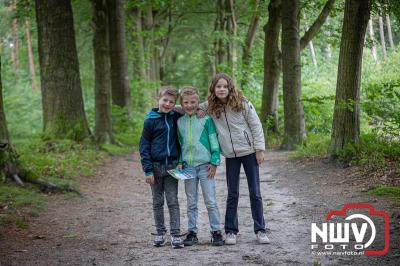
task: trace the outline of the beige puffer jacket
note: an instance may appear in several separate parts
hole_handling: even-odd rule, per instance
[[[242,112],[234,112],[230,107],[226,107],[225,112],[221,113],[220,118],[216,118],[215,115],[209,114],[212,118],[216,127],[219,141],[222,153],[226,158],[232,158],[245,156],[253,153],[256,151],[265,151],[265,143],[262,125],[253,105],[247,101],[242,101],[245,108]],[[201,109],[206,110],[208,106],[207,102],[200,104]]]

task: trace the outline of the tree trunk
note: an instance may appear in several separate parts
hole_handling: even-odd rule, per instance
[[[27,37],[28,58],[29,62],[29,66],[31,77],[31,86],[33,91],[35,91],[37,87],[36,80],[36,73],[35,68],[34,57],[33,53],[31,37],[30,32],[30,26],[29,17],[25,17],[25,29]]]
[[[142,85],[146,79],[145,59],[144,44],[144,40],[142,34],[142,9],[139,7],[134,7],[132,11],[134,19],[134,27],[132,35],[133,35],[133,46],[134,44],[133,53],[134,58],[133,63],[133,67],[134,91],[136,96],[135,99],[136,106],[141,109],[147,107],[144,98],[144,93],[143,89],[144,89]]]
[[[348,143],[359,143],[360,124],[359,111],[360,83],[361,78],[362,58],[366,28],[370,16],[371,0],[346,0],[345,7],[341,41],[339,58],[335,105],[333,119],[330,154],[332,159],[336,157],[339,151]]]
[[[123,5],[123,0],[107,0],[107,4],[109,17],[109,43],[110,51],[111,73],[112,102],[115,105],[126,108],[129,116],[131,115],[131,98],[129,86],[128,72],[127,55],[125,32],[125,21]]]
[[[221,72],[222,70],[222,66],[225,62],[226,48],[224,38],[225,40],[226,30],[226,22],[227,24],[226,18],[224,2],[224,0],[218,0],[216,4],[217,6],[217,17],[215,23],[215,27],[214,31],[216,32],[216,35],[214,43],[215,59],[215,66],[216,72]]]
[[[236,43],[237,29],[236,18],[234,8],[234,4],[233,0],[225,0],[225,5],[227,17],[226,16],[227,22],[226,27],[228,35],[229,35],[229,40],[227,43],[227,61],[229,69],[229,74],[230,72],[231,76],[236,77],[236,66],[237,58]]]
[[[389,43],[389,47],[392,49],[394,49],[393,35],[392,32],[391,23],[389,15],[386,15],[386,20],[388,36]]]
[[[376,63],[380,62],[379,61],[377,56],[376,43],[374,35],[373,24],[373,20],[371,17],[368,24],[369,26],[369,33],[371,41],[371,50],[372,56],[375,62]]]
[[[382,53],[384,58],[388,57],[387,56],[386,49],[385,38],[384,31],[384,27],[383,20],[381,16],[378,17],[379,22],[379,26],[380,38]]]
[[[23,184],[18,175],[19,168],[18,165],[18,156],[15,150],[11,144],[9,134],[8,134],[6,118],[4,110],[2,90],[1,67],[1,55],[0,57],[0,179],[7,177],[12,177],[19,185],[23,185]]]
[[[18,39],[19,41],[18,34],[18,22],[17,18],[14,18],[12,21],[12,52],[11,56],[12,60],[12,64],[14,73],[17,73],[17,71],[19,67],[19,44]],[[12,6],[13,12],[16,13],[16,5],[13,1]]]
[[[258,25],[260,16],[258,9],[260,0],[255,0],[255,3],[254,12],[251,19],[243,46],[242,63],[242,70],[241,89],[244,89],[243,90],[247,88],[249,79],[250,71],[249,69],[251,64],[252,59],[252,55],[251,51],[253,46],[254,41]]]
[[[114,142],[112,131],[111,110],[111,93],[110,70],[109,48],[108,29],[108,13],[107,6],[104,0],[92,0],[93,8],[93,25],[94,29],[93,42],[95,77],[95,139],[98,144],[110,143]]]
[[[285,131],[284,135],[284,139],[282,144],[282,148],[290,150],[294,149],[295,145],[302,144],[305,137],[304,118],[303,109],[301,101],[301,70],[300,49],[299,26],[299,19],[300,5],[299,0],[282,0],[282,61],[283,83],[283,95],[285,119],[284,124]]]
[[[261,121],[266,127],[267,132],[271,132],[278,133],[279,128],[278,117],[278,95],[279,81],[281,69],[281,61],[279,47],[279,36],[281,25],[281,0],[271,0],[268,7],[269,17],[268,22],[264,27],[265,38],[264,49],[264,74],[263,91],[261,111]]]
[[[273,60],[265,61],[266,58],[264,56],[264,80],[263,91],[262,112],[261,116],[265,124],[268,117],[272,117],[272,122],[267,124],[271,131],[278,131],[278,118],[277,114],[278,98],[278,88],[280,72],[280,68],[275,67],[281,65],[281,62],[276,64],[276,58]],[[301,50],[305,48],[310,40],[316,35],[326,20],[334,4],[334,0],[328,0],[318,17],[311,26],[301,39],[300,44],[300,48]],[[267,73],[267,68],[277,72],[271,75]],[[269,32],[269,27],[265,26],[263,31]],[[278,32],[274,37],[279,39],[279,27]],[[267,47],[273,44],[269,44],[263,49],[271,49]],[[277,1],[272,1],[269,3],[275,3],[276,6]],[[303,116],[301,124],[304,124],[304,118]],[[272,16],[272,12],[269,12],[269,16]],[[267,36],[266,34],[266,39],[270,39]],[[274,40],[278,43],[278,39]],[[269,98],[274,96],[274,99]],[[279,49],[278,51],[277,56],[279,53]],[[268,21],[267,25],[270,23]],[[271,50],[268,51],[271,53]]]
[[[318,66],[316,57],[315,50],[313,44],[313,43],[311,40],[309,43],[310,52],[312,60],[314,66],[316,67]]]
[[[71,4],[69,0],[36,0],[35,3],[38,34],[39,59],[40,63],[41,82],[43,113],[43,122],[44,132],[47,137],[54,138],[67,138],[77,140],[81,140],[90,135],[84,109],[80,79],[79,66],[76,48]]]

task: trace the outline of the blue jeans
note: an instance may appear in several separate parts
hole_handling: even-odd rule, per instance
[[[199,181],[202,191],[204,200],[208,213],[211,231],[221,231],[220,220],[220,215],[216,199],[216,191],[215,178],[208,178],[208,164],[203,164],[196,167],[187,166],[184,170],[196,177],[192,179],[185,180],[185,190],[187,197],[188,230],[197,233],[198,231],[197,225],[198,211],[198,187]]]
[[[259,167],[256,158],[255,153],[249,155],[235,158],[226,158],[226,175],[228,191],[226,212],[225,217],[225,232],[237,234],[239,232],[238,223],[238,217],[237,212],[239,196],[240,172],[241,165],[243,164],[244,170],[247,178],[251,207],[252,216],[254,223],[254,232],[263,231],[265,230],[265,222],[263,214],[263,204],[260,190]]]

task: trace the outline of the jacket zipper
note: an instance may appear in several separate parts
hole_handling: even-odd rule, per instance
[[[193,158],[192,153],[193,144],[192,141],[192,118],[193,117],[189,116],[189,133],[188,131],[189,135],[189,165],[192,165]]]
[[[167,115],[165,115],[165,123],[167,127],[167,151],[168,157],[167,157],[166,158],[166,165],[168,165],[168,158],[169,156],[170,157],[169,139],[170,137],[170,127],[167,121]]]
[[[249,146],[251,147],[251,143],[247,133],[246,131],[243,131],[244,135]]]
[[[233,142],[231,133],[229,125],[226,114],[226,110],[224,106],[224,113],[226,121],[227,124],[230,137],[232,148],[235,155],[235,159],[237,157],[236,152],[235,153]]]

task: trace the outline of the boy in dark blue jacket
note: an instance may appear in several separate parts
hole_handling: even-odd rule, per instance
[[[179,145],[177,135],[177,120],[181,115],[173,111],[178,95],[178,91],[172,87],[162,87],[159,92],[158,99],[158,108],[154,108],[147,115],[145,119],[140,145],[141,163],[146,176],[146,180],[151,186],[153,201],[153,211],[157,233],[154,240],[154,246],[159,247],[164,245],[166,240],[165,235],[167,231],[164,222],[164,193],[166,200],[170,215],[170,222],[171,244],[173,248],[180,248],[184,246],[180,234],[180,213],[178,199],[178,180],[168,174],[167,170],[176,168],[179,155]]]

